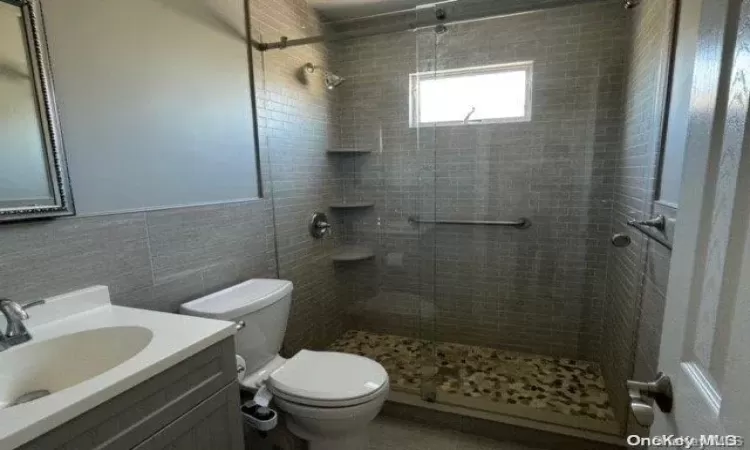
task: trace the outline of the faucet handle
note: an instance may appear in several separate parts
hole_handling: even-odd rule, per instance
[[[0,301],[0,312],[4,313],[8,319],[9,323],[12,319],[19,320],[27,320],[29,317],[23,306],[11,300],[3,297]]]
[[[25,309],[44,304],[45,300],[34,301],[24,305],[18,303],[6,298],[0,298],[0,314],[4,315],[7,323],[5,334],[0,333],[0,343],[7,347],[7,345],[16,345],[27,341],[32,338],[22,321],[29,319],[29,315]]]
[[[27,310],[34,307],[46,304],[46,300],[41,299],[41,300],[32,301],[24,304],[20,306],[25,310]]]

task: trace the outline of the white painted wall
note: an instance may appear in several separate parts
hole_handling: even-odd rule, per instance
[[[78,214],[95,214],[247,199],[258,196],[247,49],[244,37],[244,9],[242,0],[42,0],[49,42],[53,73],[73,192]]]

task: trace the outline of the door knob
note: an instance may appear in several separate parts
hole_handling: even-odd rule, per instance
[[[650,426],[654,420],[654,412],[652,406],[648,404],[648,400],[653,400],[662,412],[668,413],[671,412],[673,405],[673,393],[671,381],[669,377],[660,372],[657,376],[657,379],[651,382],[641,382],[630,380],[626,381],[630,398],[630,406],[636,420],[641,426]]]
[[[650,427],[653,423],[655,419],[655,416],[653,407],[642,400],[638,399],[633,399],[631,396],[630,407],[631,411],[637,423],[645,427]]]

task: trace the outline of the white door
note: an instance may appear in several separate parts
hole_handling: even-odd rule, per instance
[[[660,370],[672,380],[674,404],[670,413],[657,412],[650,437],[666,435],[698,437],[702,435],[740,435],[750,444],[750,122],[747,115],[750,102],[750,0],[711,0],[703,2],[701,25],[690,106],[690,117],[680,206],[674,240],[659,363]],[[719,447],[719,442],[709,443],[706,448]]]

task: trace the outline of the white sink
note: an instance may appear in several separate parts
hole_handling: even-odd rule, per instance
[[[118,326],[82,331],[20,346],[2,352],[2,364],[0,368],[0,409],[7,407],[23,395],[38,391],[47,391],[52,394],[91,379],[127,361],[139,353],[151,342],[153,335],[151,330],[137,326]]]
[[[32,309],[25,324],[32,337],[31,341],[0,352],[0,450],[14,449],[89,411],[218,342],[231,337],[236,332],[234,323],[111,305],[108,289],[102,285],[89,288],[46,299],[46,303]],[[17,403],[20,397],[24,403]]]

